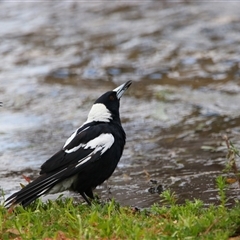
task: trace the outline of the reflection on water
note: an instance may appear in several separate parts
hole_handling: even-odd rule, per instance
[[[159,200],[159,193],[156,189],[171,189],[177,193],[181,203],[186,199],[201,198],[206,204],[218,202],[215,179],[221,172],[225,164],[226,147],[221,137],[225,133],[239,147],[240,117],[239,99],[240,93],[239,79],[240,73],[240,26],[239,3],[177,3],[153,1],[138,3],[106,3],[102,0],[96,3],[60,2],[29,3],[25,4],[1,1],[0,6],[0,18],[4,25],[0,30],[0,55],[1,59],[0,74],[0,101],[4,102],[4,106],[0,110],[0,187],[8,194],[19,188],[19,182],[23,182],[21,175],[37,176],[40,165],[59,149],[72,131],[84,122],[91,104],[99,95],[121,83],[131,79],[134,83],[121,102],[121,116],[127,135],[127,142],[123,157],[113,177],[97,191],[103,198],[114,197],[122,204],[146,207]],[[231,201],[238,196],[238,189],[234,184],[229,193]]]

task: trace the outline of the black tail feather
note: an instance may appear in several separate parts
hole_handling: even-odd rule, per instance
[[[42,178],[42,176],[39,177],[39,178],[34,181],[30,183],[19,191],[13,194],[5,200],[5,207],[9,208],[13,205],[22,204],[24,207],[28,205],[33,201],[39,197],[43,195],[55,185],[59,180],[55,178]]]

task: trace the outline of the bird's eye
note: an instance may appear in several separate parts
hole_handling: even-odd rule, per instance
[[[109,96],[109,100],[114,101],[115,100],[115,96],[111,95]]]

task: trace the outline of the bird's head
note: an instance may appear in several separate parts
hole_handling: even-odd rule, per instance
[[[109,122],[112,120],[118,120],[119,118],[119,113],[120,99],[125,91],[129,88],[132,83],[130,80],[111,91],[109,91],[105,93],[96,100],[89,113],[87,122],[98,121],[105,122]]]

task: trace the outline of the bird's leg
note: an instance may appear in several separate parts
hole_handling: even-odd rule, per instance
[[[94,199],[94,195],[93,194],[92,189],[87,189],[89,190],[85,191],[85,193],[89,198]]]
[[[80,192],[80,193],[83,198],[88,204],[90,207],[91,205],[91,203],[85,193],[86,192]]]
[[[85,194],[92,200],[89,201],[93,200],[97,200],[95,201],[99,203],[102,201],[100,201],[100,197],[96,194],[94,196],[92,189],[91,188],[89,189],[86,191],[85,190]]]

